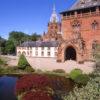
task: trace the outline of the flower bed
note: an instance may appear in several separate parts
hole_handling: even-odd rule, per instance
[[[49,100],[54,100],[56,99],[51,99],[51,97],[56,97],[54,98],[58,97],[56,96],[58,93],[58,91],[63,92],[68,92],[73,89],[74,83],[69,79],[67,79],[64,77],[50,75],[40,74],[32,74],[28,75],[25,75],[18,80],[16,84],[16,94],[18,95],[25,94],[21,97],[24,98],[21,100],[33,100],[33,99],[25,99],[26,97],[28,98],[32,97],[30,98],[32,98],[38,94],[41,95],[39,96],[37,98],[39,97],[41,99],[35,99],[34,100],[47,100],[47,99],[43,99],[42,99],[41,94],[42,96],[43,94],[43,98],[45,97],[45,98],[49,98],[48,99]],[[30,97],[28,97],[29,95]]]
[[[32,91],[31,92],[27,92],[23,97],[22,100],[52,100],[52,97],[48,94],[42,91],[35,91],[37,92]]]

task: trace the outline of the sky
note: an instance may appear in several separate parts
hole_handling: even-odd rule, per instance
[[[75,0],[0,0],[0,36],[2,36],[4,38],[8,38],[9,34],[9,32],[14,31],[21,31],[31,35],[31,34],[36,32],[37,34],[41,34],[45,31],[47,31],[47,25],[50,19],[51,14],[52,12],[53,6],[54,4],[56,8],[56,12],[57,12],[59,17],[60,17],[59,13],[68,9],[77,1]]]

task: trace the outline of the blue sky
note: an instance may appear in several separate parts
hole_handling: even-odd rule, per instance
[[[0,0],[0,36],[5,37],[3,38],[7,38],[9,34],[9,32],[14,31],[20,31],[24,32],[28,34],[31,34],[35,32],[39,34],[41,34],[45,31],[47,31],[47,25],[49,21],[52,11],[53,6],[55,3],[56,9],[56,10],[59,16],[59,12],[69,9],[73,4],[77,0]]]

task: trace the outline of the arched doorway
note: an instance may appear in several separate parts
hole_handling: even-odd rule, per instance
[[[76,50],[71,46],[69,47],[65,50],[65,60],[76,60]]]

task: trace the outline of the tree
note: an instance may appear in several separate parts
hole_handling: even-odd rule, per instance
[[[16,46],[23,42],[27,40],[29,40],[30,36],[22,32],[14,31],[13,31],[9,33],[9,39],[7,40],[10,40],[14,42],[15,46]]]
[[[16,50],[15,52],[16,47],[25,41],[34,41],[38,40],[39,37],[40,39],[40,35],[38,35],[35,33],[34,33],[31,35],[29,35],[23,32],[13,31],[9,33],[9,36],[8,40],[6,40],[0,37],[0,53],[3,54],[15,54]]]
[[[30,67],[30,65],[24,55],[23,54],[21,55],[20,56],[18,64],[18,67],[21,69],[25,69],[26,67]]]
[[[6,48],[6,53],[9,54],[14,54],[15,52],[15,46],[13,41],[9,40],[6,42],[6,46],[5,50]]]
[[[5,48],[6,40],[1,37],[0,38],[0,54],[5,54]]]
[[[31,40],[33,41],[37,41],[40,37],[41,36],[35,33],[34,32],[31,36]]]

